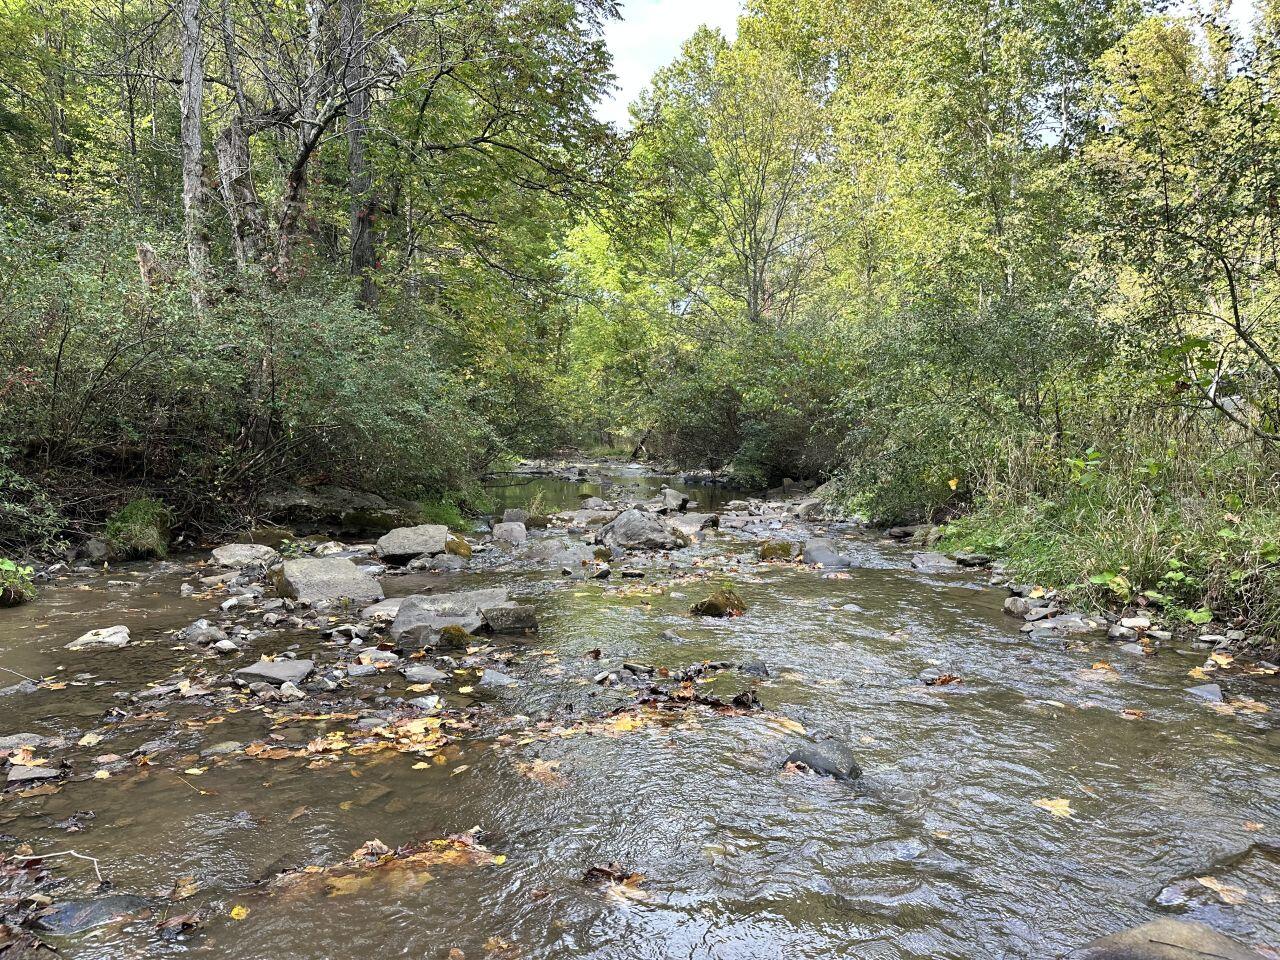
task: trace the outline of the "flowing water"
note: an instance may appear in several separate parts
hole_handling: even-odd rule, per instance
[[[1184,911],[1254,944],[1280,944],[1280,810],[1280,696],[1259,683],[1234,688],[1256,705],[1221,714],[1184,692],[1205,653],[1130,657],[1106,642],[1031,642],[1001,610],[1002,596],[973,571],[930,575],[911,569],[909,549],[851,529],[829,527],[860,564],[842,579],[797,566],[756,564],[753,541],[715,532],[688,553],[706,567],[651,565],[647,583],[673,581],[662,594],[519,568],[386,578],[388,594],[500,583],[532,597],[543,625],[536,639],[503,647],[518,686],[489,691],[461,682],[444,687],[451,705],[476,707],[476,729],[430,761],[390,751],[350,757],[314,770],[301,758],[200,757],[212,743],[262,739],[268,726],[258,711],[213,712],[200,698],[128,703],[115,695],[198,668],[229,669],[173,641],[168,632],[206,614],[218,599],[178,597],[191,565],[176,562],[71,578],[45,588],[39,602],[0,613],[0,666],[47,682],[38,691],[0,696],[0,731],[61,735],[74,745],[86,730],[106,731],[102,741],[75,754],[73,778],[59,793],[0,802],[0,832],[41,852],[71,848],[96,857],[117,890],[155,898],[158,914],[206,910],[203,929],[176,943],[157,938],[154,918],[57,939],[64,958],[296,958],[382,957],[667,958],[1048,958],[1168,910]],[[536,721],[596,717],[627,701],[625,692],[592,683],[597,672],[623,660],[673,668],[708,660],[759,660],[771,671],[756,687],[765,710],[745,713],[690,707],[642,729],[549,734]],[[393,846],[475,828],[497,860],[384,876],[374,873],[340,889],[284,896],[253,885],[284,867],[336,864],[373,837]],[[866,775],[853,785],[781,770],[800,730],[845,738],[856,750]],[[727,577],[748,602],[746,616],[719,621],[688,617],[689,603]],[[70,653],[62,645],[89,628],[127,622],[141,644],[118,651]],[[128,753],[158,738],[154,760],[94,780],[92,755]],[[626,885],[584,883],[586,869],[613,860],[645,878]],[[287,746],[343,725],[319,719],[277,729]],[[539,480],[551,508],[601,489]],[[68,896],[93,889],[92,865],[67,861]],[[1160,896],[1165,886],[1204,875],[1236,891],[1225,898],[1192,879],[1183,897]],[[310,634],[264,639],[254,653],[296,643],[305,651],[328,643]],[[176,877],[194,877],[201,890],[180,905],[165,903]],[[704,687],[727,696],[754,681],[729,671]],[[927,687],[917,677],[932,666],[962,681]],[[1069,800],[1072,817],[1055,816],[1039,800]],[[401,697],[404,684],[391,672],[385,695]]]

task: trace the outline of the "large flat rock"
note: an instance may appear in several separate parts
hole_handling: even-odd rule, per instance
[[[122,648],[130,643],[130,632],[128,626],[118,625],[89,631],[66,645],[66,649],[76,651],[81,650]]]
[[[270,660],[262,659],[256,664],[234,671],[234,677],[247,683],[266,682],[278,686],[288,682],[298,685],[314,670],[314,661],[307,659],[284,659]]]
[[[212,560],[221,566],[229,568],[241,568],[260,565],[265,567],[277,562],[281,558],[275,549],[261,544],[228,544],[215,548],[212,552]]]
[[[423,556],[433,556],[445,552],[448,544],[449,533],[447,525],[435,524],[425,524],[416,526],[393,529],[378,540],[376,545],[378,554],[381,558],[391,563],[403,564]]]
[[[1210,960],[1265,960],[1261,954],[1203,924],[1179,921],[1169,918],[1161,918],[1137,927],[1101,938],[1070,954],[1067,960]]]
[[[334,600],[348,600],[360,603],[369,603],[382,600],[385,596],[379,582],[364,572],[349,559],[336,557],[290,559],[275,570],[274,579],[277,590],[283,596],[310,603]]]

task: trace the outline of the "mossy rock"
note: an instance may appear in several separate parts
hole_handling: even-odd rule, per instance
[[[450,624],[441,629],[437,646],[447,649],[459,648],[464,649],[472,642],[472,635],[462,627],[456,624]]]
[[[111,516],[106,525],[105,538],[109,545],[122,557],[128,559],[142,559],[166,556],[171,539],[172,511],[160,501],[148,498],[141,498],[131,502]]]
[[[450,534],[447,539],[446,544],[446,552],[451,555],[467,558],[472,557],[472,547],[466,540],[456,535]]]
[[[613,558],[613,552],[607,547],[596,547],[593,551],[593,555],[594,559],[600,562],[610,562]]]
[[[759,552],[759,556],[762,561],[792,561],[796,554],[796,548],[794,544],[784,541],[769,541],[761,545]]]
[[[746,605],[740,596],[733,589],[725,588],[716,591],[706,598],[694,604],[689,611],[694,615],[713,617],[735,617],[746,613]]]
[[[525,526],[529,529],[545,529],[550,526],[551,522],[549,517],[542,515],[531,515],[525,521]]]

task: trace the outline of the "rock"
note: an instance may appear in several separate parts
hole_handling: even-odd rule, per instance
[[[911,564],[915,569],[923,571],[940,571],[951,570],[957,568],[957,563],[943,554],[936,552],[926,552],[928,553],[917,554],[912,557]]]
[[[545,565],[550,568],[560,568],[567,567],[576,569],[592,562],[595,558],[593,550],[584,543],[573,543],[560,539],[546,539],[529,545],[523,554],[524,558]]]
[[[450,675],[428,664],[416,663],[400,667],[400,671],[408,683],[417,684],[437,683],[446,681],[450,679]]]
[[[391,598],[374,604],[365,608],[361,612],[361,620],[393,621],[396,617],[404,598]]]
[[[835,551],[833,541],[826,538],[813,538],[805,543],[802,554],[803,561],[808,564],[821,566],[826,569],[838,569],[850,567],[854,564],[850,559],[839,554]]]
[[[798,549],[797,545],[786,541],[767,541],[759,547],[759,558],[763,561],[792,561],[796,556]]]
[[[45,738],[39,735],[28,733],[20,733],[0,737],[0,752],[14,751],[22,747],[38,747],[45,742]]]
[[[526,524],[530,517],[529,511],[517,508],[511,508],[505,510],[502,516],[502,523]]]
[[[862,772],[851,749],[844,743],[834,740],[825,740],[808,744],[792,751],[785,760],[787,764],[802,764],[815,773],[841,780],[851,780],[859,778]]]
[[[381,537],[376,544],[378,556],[389,563],[403,564],[422,556],[431,556],[445,552],[448,546],[449,532],[447,525],[435,524],[426,524],[417,526],[396,528]]]
[[[762,660],[757,659],[744,662],[738,668],[740,672],[748,676],[766,678],[770,676],[766,663]]]
[[[1139,643],[1128,642],[1120,645],[1117,649],[1121,652],[1131,655],[1142,656],[1146,656],[1146,650]]]
[[[404,599],[389,631],[393,641],[399,644],[407,642],[428,644],[446,627],[455,626],[469,634],[479,629],[484,622],[480,610],[500,606],[508,601],[507,591],[501,587],[436,595],[416,595]]]
[[[1108,631],[1108,637],[1112,640],[1125,642],[1135,640],[1138,635],[1136,631],[1120,624],[1113,624]]]
[[[410,699],[408,703],[416,708],[428,711],[435,711],[441,706],[441,697],[433,695]]]
[[[418,520],[420,508],[412,502],[332,485],[320,485],[312,488],[292,487],[261,496],[258,503],[272,519],[322,525],[346,531],[384,533],[395,528],[409,526]]]
[[[1004,613],[1017,617],[1024,617],[1033,610],[1048,607],[1048,602],[1043,599],[1034,599],[1016,595],[1008,598],[1004,601],[1003,607]]]
[[[514,546],[520,545],[526,542],[528,538],[527,530],[523,522],[501,522],[493,526],[493,536],[495,540],[508,543]]]
[[[508,604],[485,608],[481,612],[487,628],[496,634],[516,634],[538,632],[539,626],[535,608],[529,605]]]
[[[447,539],[446,546],[446,553],[451,556],[463,559],[468,559],[472,556],[473,550],[471,544],[463,538],[453,534],[450,534]]]
[[[193,623],[179,632],[178,639],[183,642],[206,646],[228,639],[227,633],[203,618]]]
[[[723,509],[728,512],[747,512],[750,508],[750,504],[746,501],[736,499],[728,502]]]
[[[292,682],[286,681],[279,686],[279,694],[282,699],[288,701],[295,701],[304,699],[306,694]]]
[[[111,547],[105,540],[98,538],[91,538],[82,545],[80,552],[84,559],[95,565],[108,562],[111,558]]]
[[[1185,688],[1185,692],[1199,698],[1212,702],[1221,702],[1223,698],[1221,687],[1215,683],[1209,683]]]
[[[221,566],[229,568],[242,568],[256,566],[269,567],[280,559],[278,552],[270,547],[258,544],[227,544],[214,549],[212,553],[213,560]]]
[[[234,642],[229,639],[224,637],[223,639],[217,641],[211,645],[211,649],[215,650],[221,653],[230,654],[239,652],[239,648]]]
[[[250,684],[264,682],[277,686],[287,683],[300,684],[314,670],[314,661],[307,659],[284,659],[270,660],[262,659],[258,663],[234,671],[233,678]]]
[[[1120,625],[1126,629],[1138,631],[1148,630],[1151,626],[1151,621],[1147,616],[1136,615],[1121,619]]]
[[[142,897],[126,894],[112,894],[89,900],[70,900],[58,902],[35,921],[36,928],[44,932],[57,935],[74,935],[118,921],[136,917],[149,910],[149,902]]]
[[[721,618],[739,616],[746,612],[745,602],[733,589],[718,589],[706,598],[692,605],[690,612],[696,616],[705,616]]]
[[[1147,634],[1149,639],[1162,643],[1170,641],[1174,638],[1171,631],[1156,629],[1148,629]]]
[[[991,566],[992,562],[992,558],[988,555],[980,552],[960,551],[956,551],[949,557],[962,567],[973,568],[978,568]]]
[[[605,525],[600,532],[600,540],[604,545],[622,550],[671,550],[690,545],[688,535],[656,515],[633,508],[624,512]]]
[[[352,663],[347,668],[347,675],[353,678],[357,678],[374,675],[378,673],[378,667],[373,664]]]
[[[825,503],[819,498],[806,498],[795,505],[794,512],[797,519],[801,521],[809,521],[820,519],[825,511]]]
[[[65,650],[105,649],[122,648],[130,643],[130,632],[127,626],[120,625],[89,631],[66,645]]]
[[[661,505],[662,509],[672,512],[683,512],[687,507],[690,501],[688,495],[668,487],[663,487],[660,495]]]
[[[1063,614],[1046,618],[1036,623],[1035,628],[1036,632],[1050,632],[1080,635],[1105,632],[1108,628],[1106,622],[1100,619],[1076,614]]]
[[[599,497],[591,496],[581,500],[580,505],[582,509],[592,511],[600,511],[608,509],[608,503]]]
[[[484,669],[479,682],[481,686],[490,687],[509,687],[518,685],[519,681],[507,675],[495,670],[489,669]]]
[[[885,530],[885,535],[891,539],[897,539],[902,540],[915,538],[921,530],[926,529],[926,525],[904,525],[891,527]]]
[[[1205,925],[1168,918],[1161,918],[1131,929],[1100,938],[1069,954],[1067,960],[1198,960],[1210,958],[1217,960],[1264,960],[1262,955]]]
[[[281,596],[312,604],[327,601],[347,600],[360,603],[384,600],[383,590],[378,581],[367,575],[349,559],[333,557],[287,560],[274,571],[274,583]]]
[[[7,785],[12,786],[57,779],[61,778],[65,774],[61,768],[47,765],[33,766],[18,764],[11,764],[8,769],[7,778]]]
[[[702,530],[719,527],[719,518],[717,514],[703,513],[685,513],[676,515],[671,519],[671,523],[687,536],[691,537]]]

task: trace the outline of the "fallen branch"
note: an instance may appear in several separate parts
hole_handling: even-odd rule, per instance
[[[99,867],[99,862],[97,858],[80,853],[74,850],[69,850],[51,853],[24,855],[13,855],[12,859],[24,861],[35,861],[68,856],[92,862],[99,884],[105,882]]]

